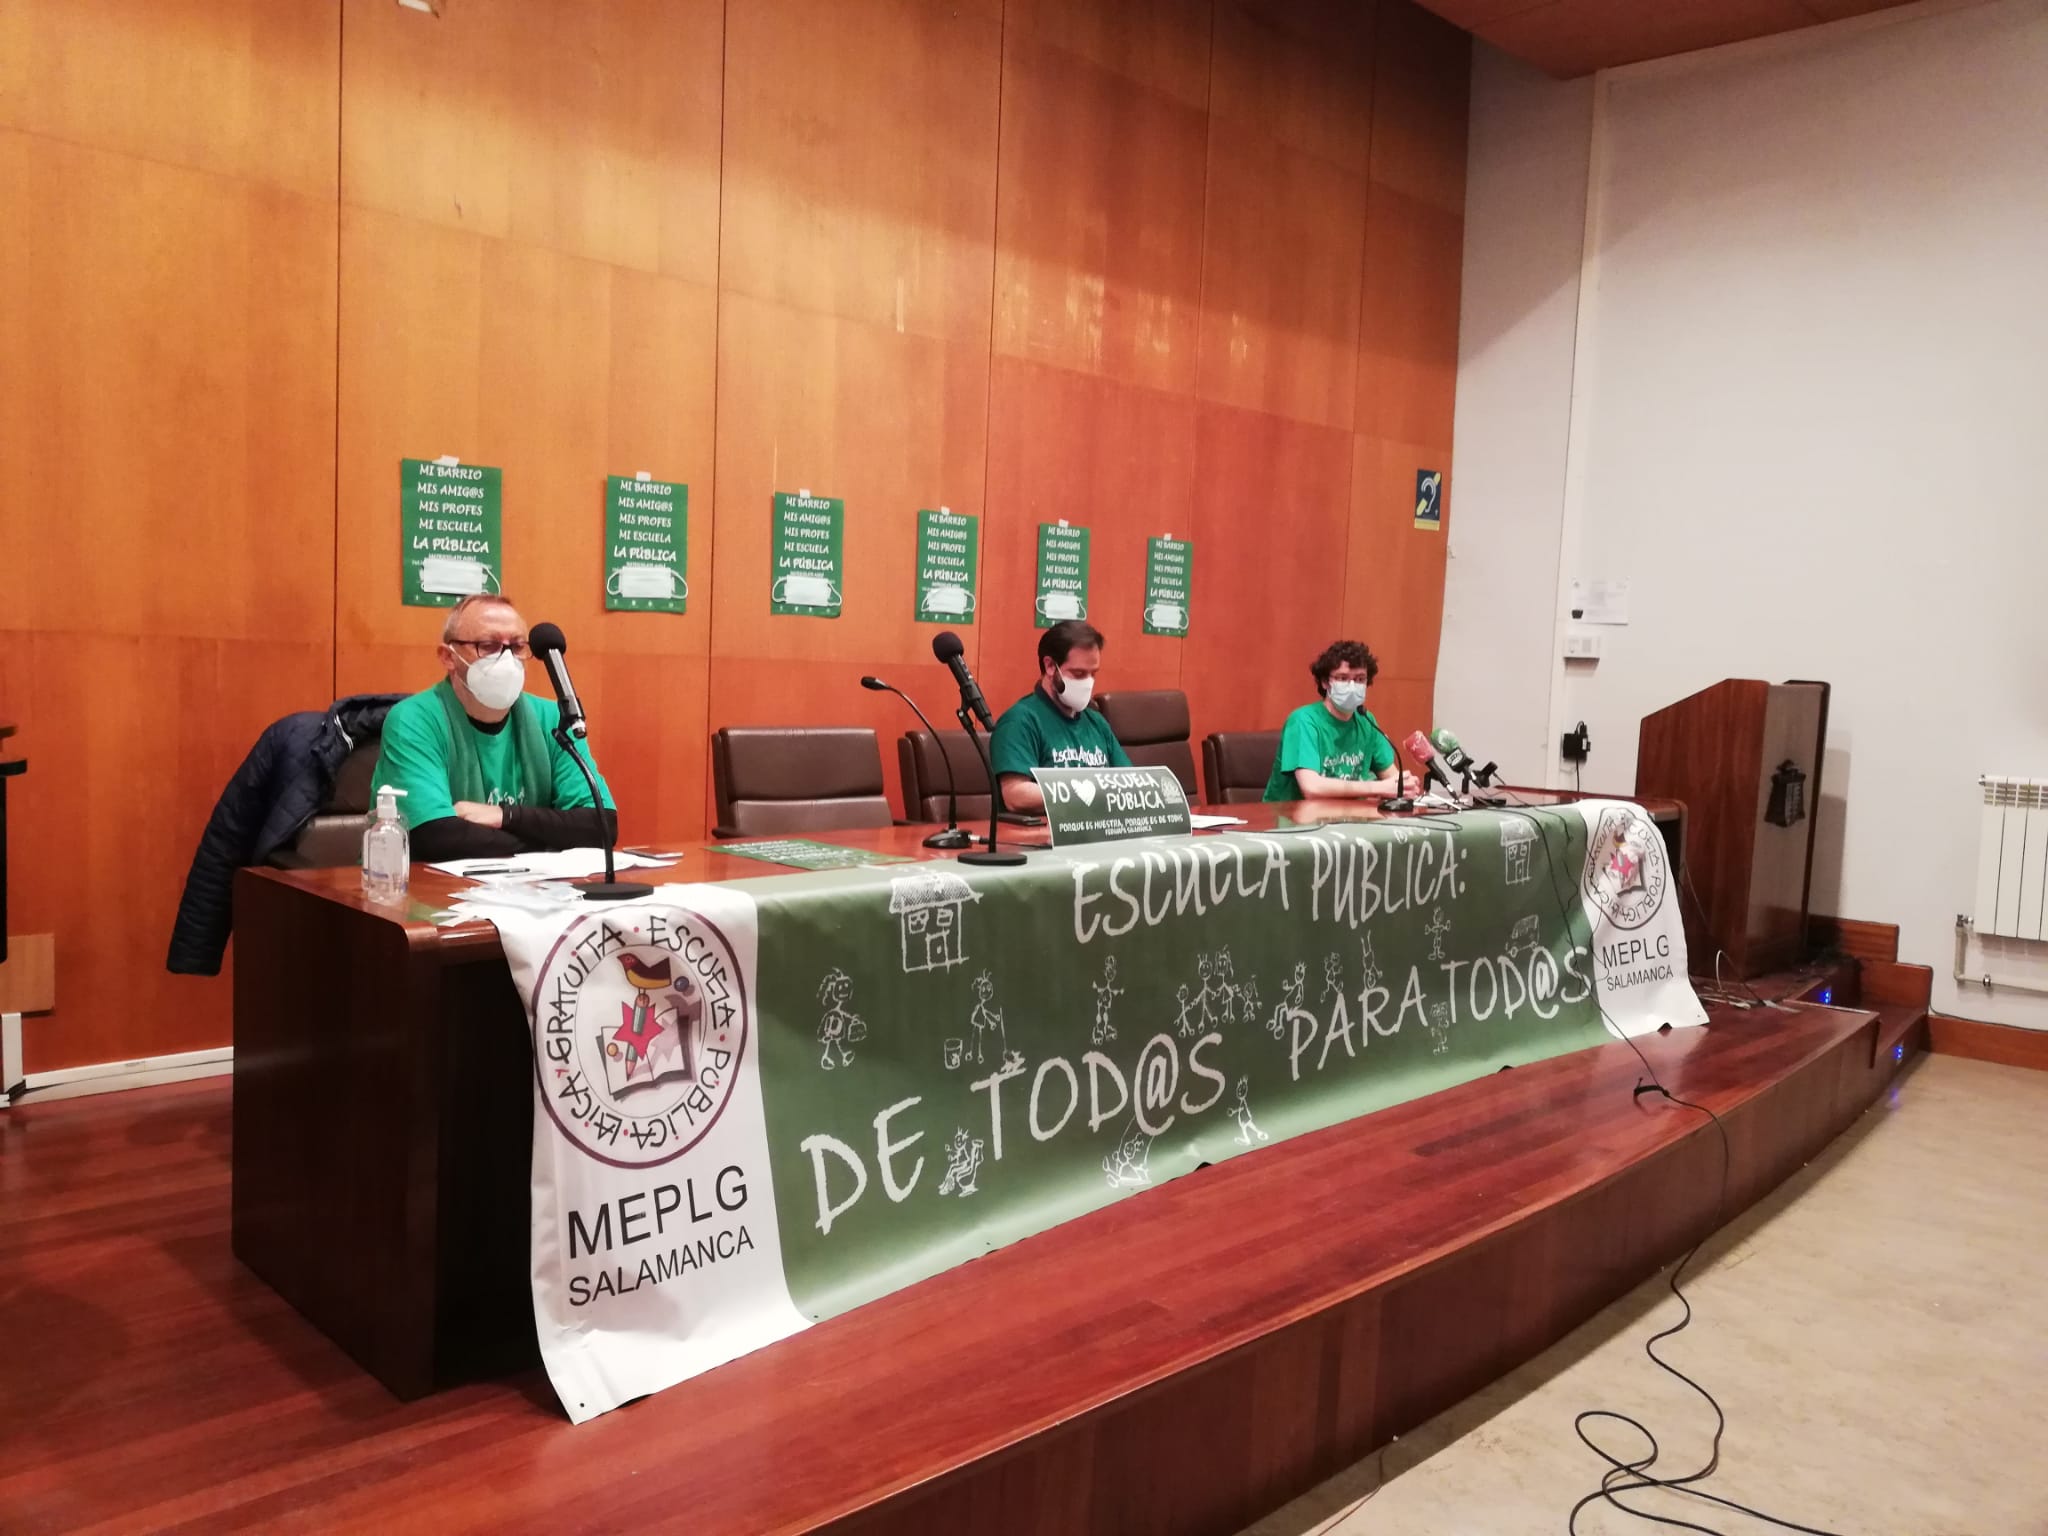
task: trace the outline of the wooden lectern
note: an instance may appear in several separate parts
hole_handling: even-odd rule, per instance
[[[1689,808],[1683,864],[1698,901],[1681,898],[1692,972],[1713,975],[1717,950],[1723,955],[1721,975],[1746,978],[1796,964],[1805,957],[1814,814],[1818,810],[1829,684],[1803,681],[1777,684],[1730,678],[1645,717],[1640,728],[1636,795],[1677,798]]]

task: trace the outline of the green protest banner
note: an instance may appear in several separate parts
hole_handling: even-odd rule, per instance
[[[1074,527],[1063,520],[1039,525],[1035,627],[1043,630],[1065,619],[1087,619],[1089,610],[1090,550],[1090,529]]]
[[[1689,985],[1674,881],[1659,831],[1639,806],[1594,800],[1570,807],[1066,848],[998,872],[941,861],[663,888],[639,902],[541,912],[468,899],[495,924],[531,1019],[536,1057],[533,1214],[535,1301],[543,1359],[571,1417],[582,1420],[1005,1244],[1219,1161],[1489,1073],[1705,1015]]]
[[[978,548],[978,518],[941,509],[919,511],[914,619],[920,622],[940,622],[958,625],[973,624],[977,598]]]
[[[795,494],[777,493],[773,496],[771,559],[771,614],[839,618],[843,599],[843,499],[813,497],[806,489]]]
[[[1109,768],[1034,768],[1032,776],[1044,794],[1044,808],[1052,845],[1056,848],[1079,844],[1168,836],[1184,836],[1191,833],[1190,809],[1178,777],[1167,767]]]
[[[1192,541],[1174,539],[1169,535],[1148,540],[1142,632],[1156,635],[1185,636],[1189,630],[1192,559]]]
[[[501,469],[463,464],[451,457],[437,460],[401,459],[401,564],[402,602],[409,606],[452,607],[465,594],[501,591]]]
[[[807,870],[833,869],[909,862],[906,856],[885,853],[815,840],[791,838],[724,842],[704,845],[711,851]]]
[[[646,611],[679,614],[687,612],[687,485],[655,480],[645,474],[633,477],[609,476],[606,481],[605,608],[609,611]]]

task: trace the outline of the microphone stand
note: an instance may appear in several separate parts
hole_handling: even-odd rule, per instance
[[[1021,866],[1027,862],[1023,853],[1014,851],[998,851],[998,830],[1002,805],[1001,786],[993,770],[991,759],[977,732],[974,713],[964,699],[955,715],[983,762],[991,792],[990,823],[985,850],[961,853],[958,863],[976,866]]]
[[[574,888],[581,892],[584,899],[596,901],[616,901],[632,899],[652,894],[653,886],[642,882],[617,881],[613,851],[616,835],[615,821],[607,828],[603,847],[605,866],[605,880],[573,882]],[[558,725],[553,734],[556,741],[578,766],[589,787],[593,803],[603,824],[604,802],[591,769],[574,745],[574,739],[569,727]]]
[[[923,846],[944,850],[970,848],[974,840],[973,834],[959,828],[957,820],[957,786],[949,755],[939,734],[917,704],[908,694],[879,678],[862,678],[863,685],[894,693],[908,705],[930,735],[945,767],[947,779],[948,813],[947,827],[942,831],[934,833],[923,840]]]

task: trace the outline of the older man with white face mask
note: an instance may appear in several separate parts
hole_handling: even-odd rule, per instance
[[[514,605],[501,594],[465,596],[450,613],[436,654],[447,674],[440,683],[393,706],[385,722],[375,783],[405,790],[400,806],[411,832],[413,856],[422,860],[510,855],[534,849],[591,846],[607,841],[616,819],[607,788],[582,743],[576,747],[596,778],[605,808],[595,807],[584,776],[554,735],[561,715],[555,701],[524,693],[527,627]]]

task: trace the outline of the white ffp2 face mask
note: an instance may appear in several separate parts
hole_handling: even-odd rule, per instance
[[[494,656],[477,660],[469,665],[464,677],[465,686],[478,703],[492,710],[509,709],[523,693],[525,676],[523,662],[509,652],[501,652]]]
[[[1059,701],[1064,708],[1076,715],[1085,710],[1091,700],[1095,680],[1093,676],[1077,679],[1063,673],[1059,675],[1062,686],[1058,694]]]
[[[1328,700],[1333,707],[1346,714],[1353,714],[1364,705],[1367,694],[1367,684],[1352,680],[1331,681],[1328,687]]]

